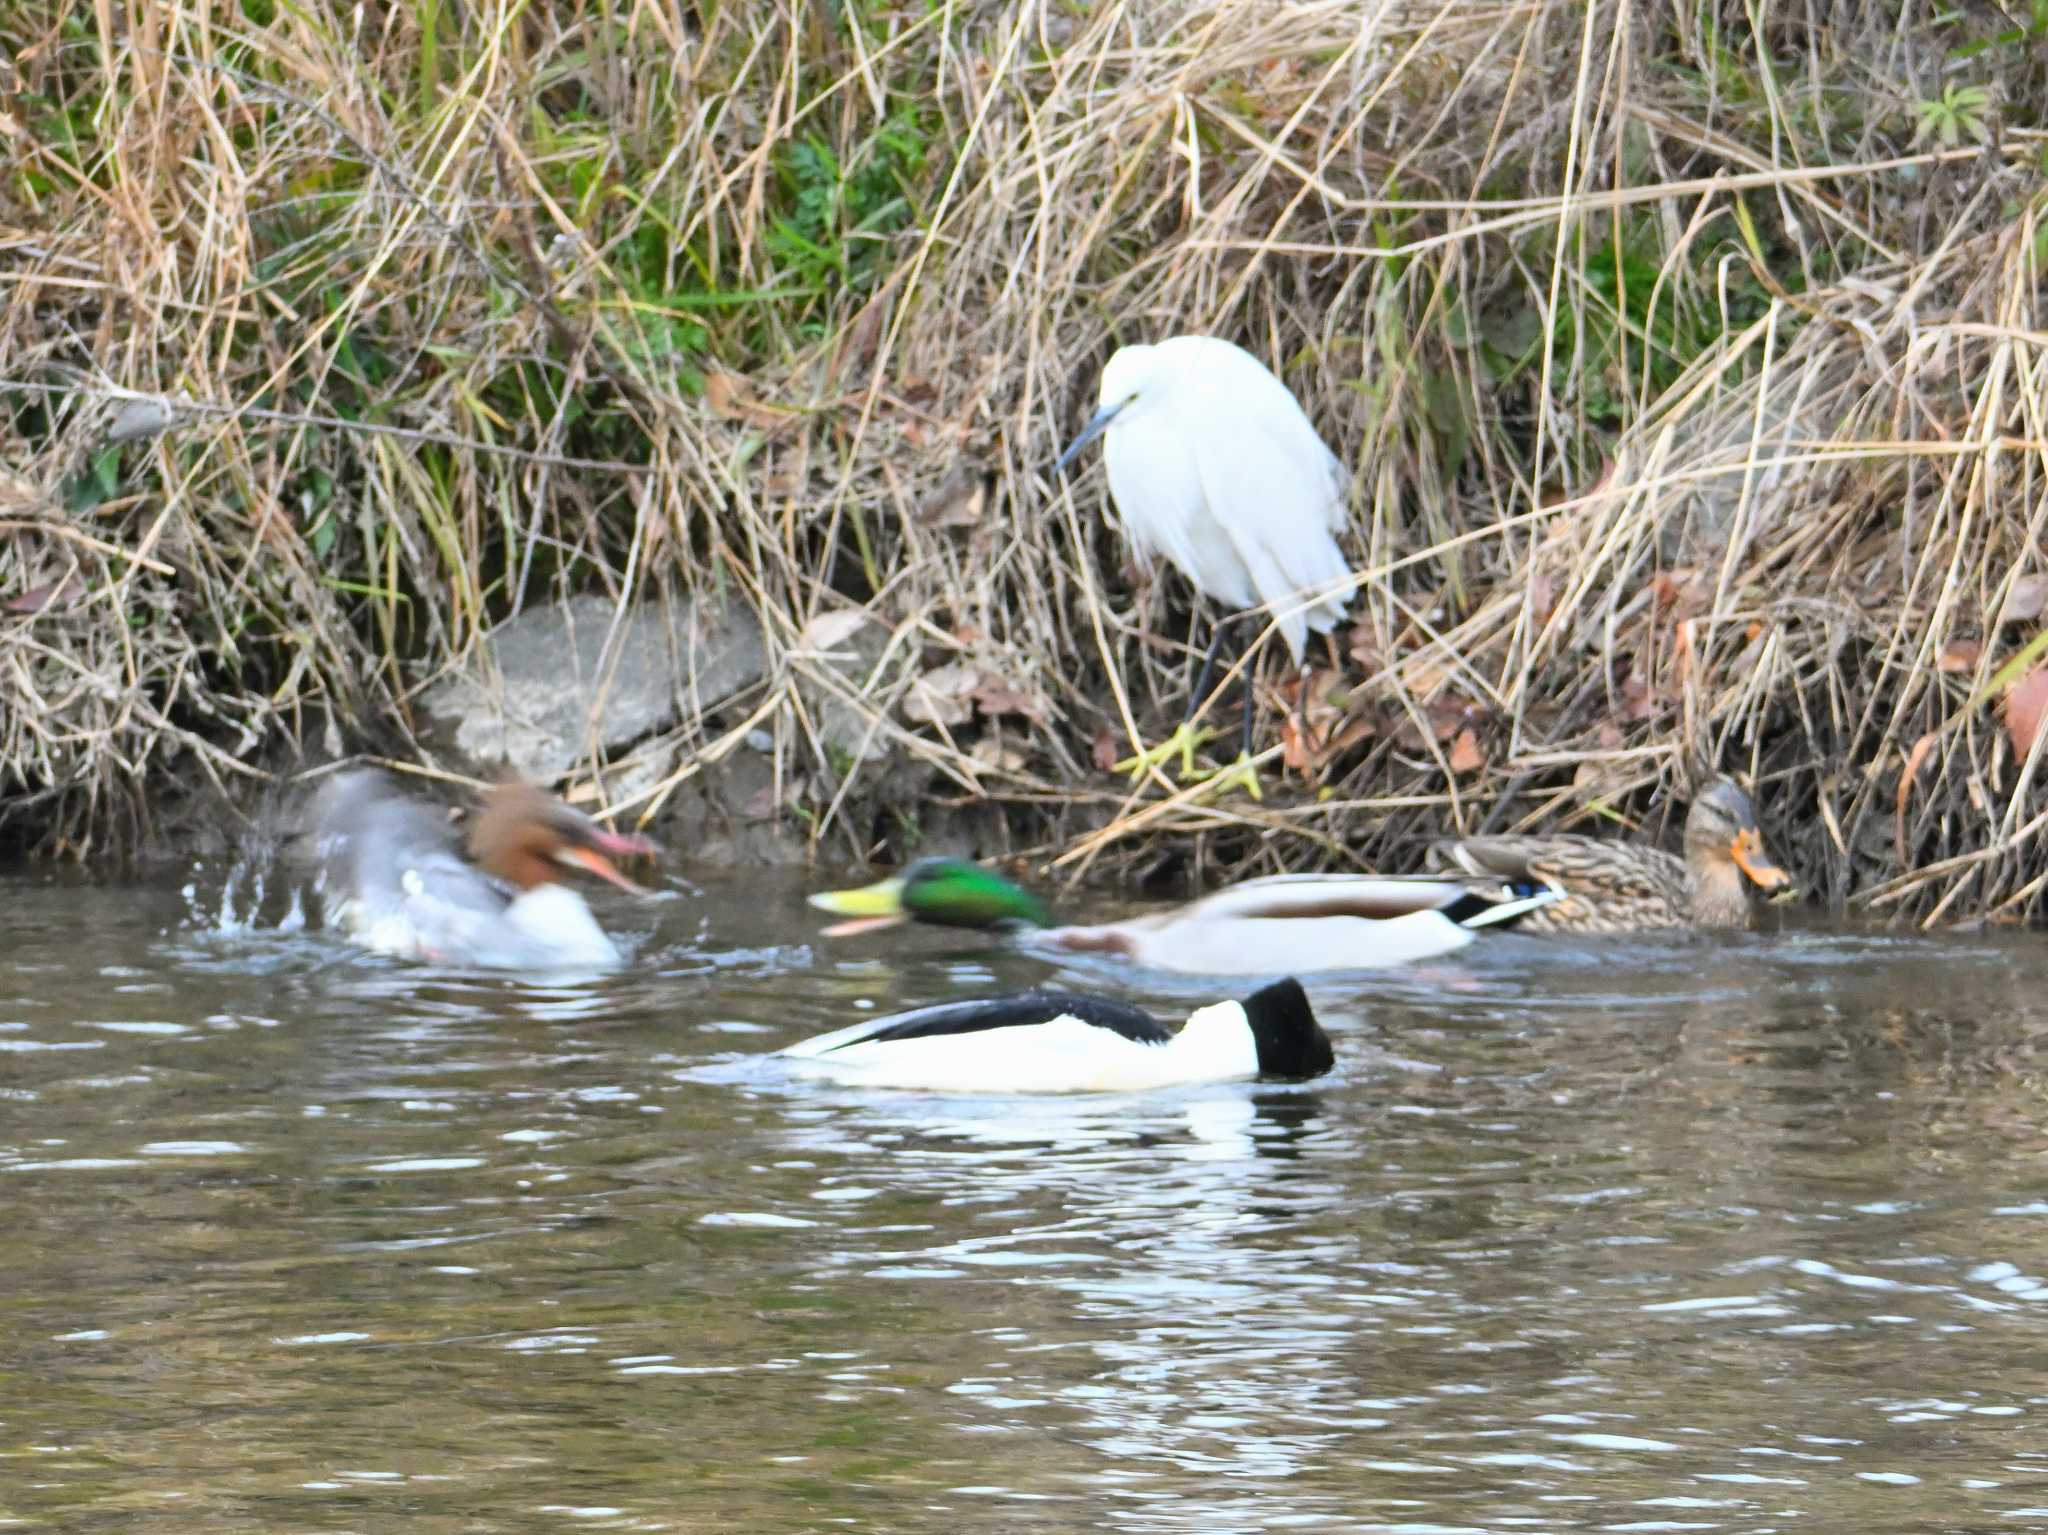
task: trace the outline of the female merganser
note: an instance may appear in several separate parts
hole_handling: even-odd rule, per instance
[[[955,858],[925,858],[898,875],[863,888],[813,894],[810,904],[855,920],[828,927],[829,937],[905,920],[944,926],[1015,929],[1031,951],[1056,956],[1095,956],[1149,970],[1208,976],[1268,976],[1368,969],[1417,962],[1461,948],[1483,930],[1507,927],[1563,896],[1542,880],[1499,877],[1306,874],[1271,876],[1230,886],[1183,906],[1118,922],[1057,927],[1036,897],[989,869]]]
[[[930,1006],[863,1022],[778,1051],[805,1070],[851,1085],[964,1092],[1121,1092],[1252,1078],[1305,1080],[1332,1068],[1333,1050],[1297,981],[1288,977],[1243,999],[1199,1008],[1177,1032],[1135,1007],[1098,996],[1042,991]]]
[[[316,795],[309,818],[329,921],[372,950],[411,958],[491,968],[609,967],[622,958],[578,894],[554,881],[563,868],[581,868],[637,895],[647,893],[622,875],[609,860],[656,852],[647,839],[608,832],[586,816],[524,782],[507,782],[490,791],[469,829],[467,862],[442,811],[401,795],[383,773],[362,768],[337,775]]]

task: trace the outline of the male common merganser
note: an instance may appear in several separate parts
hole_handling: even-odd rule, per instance
[[[1315,1018],[1299,982],[1288,977],[1244,998],[1199,1008],[1177,1032],[1135,1007],[1104,997],[1040,990],[986,999],[944,1003],[870,1020],[799,1043],[777,1053],[805,1070],[849,1085],[963,1092],[1122,1092],[1253,1078],[1304,1080],[1328,1072],[1334,1061],[1330,1040]]]
[[[489,791],[468,832],[466,861],[443,811],[400,794],[383,772],[360,768],[337,775],[317,793],[308,815],[329,921],[371,950],[411,958],[491,968],[609,967],[621,954],[576,892],[554,881],[563,868],[580,868],[638,895],[647,893],[619,872],[610,860],[656,852],[645,838],[609,832],[581,813],[523,782],[508,782]]]
[[[810,904],[856,920],[825,929],[831,937],[907,919],[935,925],[1020,930],[1024,947],[1042,954],[1095,956],[1145,969],[1196,975],[1278,976],[1367,969],[1415,962],[1462,948],[1481,930],[1508,927],[1563,895],[1544,881],[1471,876],[1279,875],[1232,885],[1180,907],[1105,924],[1057,927],[1037,898],[989,869],[960,859],[928,857],[890,879],[857,889],[813,894]]]

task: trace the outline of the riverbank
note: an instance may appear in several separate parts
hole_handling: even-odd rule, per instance
[[[737,603],[761,638],[761,675],[713,705],[685,687],[675,717],[616,749],[644,769],[635,815],[708,790],[740,856],[855,857],[952,838],[1103,876],[1414,863],[1428,836],[1492,823],[1655,837],[1709,767],[1755,775],[1771,839],[1815,900],[1922,918],[2041,919],[2047,802],[2034,761],[2047,602],[2048,338],[2040,318],[2048,48],[1995,9],[1815,29],[1726,6],[1671,12],[1410,5],[813,7],[759,1],[684,17],[245,9],[234,30],[141,7],[115,35],[72,7],[30,2],[0,18],[0,128],[14,164],[0,193],[0,838],[50,854],[96,859],[143,843],[172,791],[252,804],[277,773],[357,749],[472,772],[423,722],[422,698],[479,660],[496,625],[581,596],[627,612]],[[1113,345],[1185,330],[1232,336],[1275,366],[1355,473],[1348,544],[1362,578],[1351,624],[1297,682],[1271,670],[1259,688],[1266,799],[1208,798],[1104,770],[1178,716],[1191,672],[1187,591],[1127,572],[1099,474],[1050,476]],[[588,751],[563,776],[572,791],[619,797]]]

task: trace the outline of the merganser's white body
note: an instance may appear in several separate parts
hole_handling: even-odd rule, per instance
[[[960,1092],[1125,1092],[1271,1076],[1295,1079],[1322,1074],[1333,1064],[1330,1046],[1298,984],[1290,978],[1240,1001],[1225,1001],[1199,1009],[1175,1032],[1136,1009],[1101,998],[1046,992],[940,1005],[870,1020],[809,1040],[779,1052],[800,1070],[850,1085]]]

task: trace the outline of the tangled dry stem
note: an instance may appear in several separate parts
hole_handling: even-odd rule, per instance
[[[846,851],[886,834],[819,716],[836,703],[937,795],[1007,803],[1024,837],[1067,869],[1136,869],[1188,854],[1204,871],[1414,863],[1422,838],[1451,829],[1660,822],[1710,767],[1754,775],[1780,852],[1826,897],[1924,918],[2040,917],[2048,802],[1996,707],[2039,633],[2044,450],[2041,64],[2023,48],[1952,55],[1933,16],[1754,18],[1751,8],[1141,0],[1075,12],[1030,2],[824,7],[755,0],[721,7],[468,8],[458,35],[422,36],[410,7],[280,8],[264,24],[137,6],[126,29],[34,2],[1,19],[0,129],[21,158],[5,189],[0,438],[0,795],[44,844],[82,854],[139,830],[152,774],[246,778],[266,752],[329,753],[349,734],[410,725],[412,700],[508,612],[578,590],[627,601],[710,588],[740,594],[766,626],[775,666],[763,688],[678,732],[700,774],[764,729],[794,809]],[[1260,673],[1270,798],[1258,803],[1108,777],[1098,764],[1173,716],[1189,680],[1184,591],[1129,577],[1095,476],[1055,484],[1048,468],[1112,346],[1181,330],[1230,335],[1274,363],[1354,469],[1355,623],[1298,678]],[[1997,134],[1985,145],[1917,133],[1914,106],[1965,67],[1995,86]],[[856,216],[852,178],[893,125],[921,146],[896,157],[899,216]],[[822,144],[846,174],[806,230],[794,154]],[[853,671],[827,660],[832,616],[859,607],[882,640]]]

